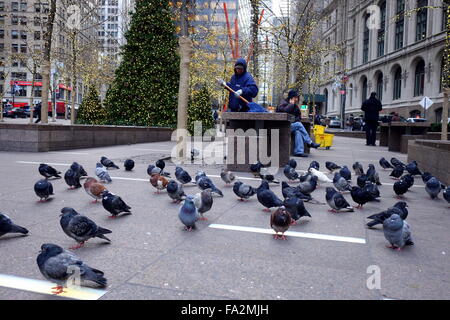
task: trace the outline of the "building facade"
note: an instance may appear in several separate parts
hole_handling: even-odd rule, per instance
[[[443,0],[385,0],[376,2],[364,0],[334,0],[327,3],[323,16],[322,42],[328,49],[323,58],[323,76],[325,80],[320,89],[322,94],[326,96],[324,113],[330,116],[341,116],[344,110],[346,115],[363,113],[360,109],[362,103],[373,91],[377,93],[383,104],[383,114],[395,112],[404,117],[426,117],[429,121],[437,122],[441,120],[443,97],[441,81],[442,77],[444,44],[446,35],[446,15]],[[435,103],[426,112],[419,103],[424,97],[428,97]]]

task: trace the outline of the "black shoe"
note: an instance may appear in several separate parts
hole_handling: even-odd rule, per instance
[[[308,155],[301,153],[297,153],[299,154],[294,154],[295,157],[304,157],[304,158],[308,157]]]
[[[316,149],[320,147],[320,144],[314,143],[312,143],[308,145],[310,148],[315,148]]]

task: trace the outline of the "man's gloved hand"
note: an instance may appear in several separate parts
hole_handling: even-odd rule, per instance
[[[243,94],[243,90],[239,89],[241,90],[236,91],[235,94],[236,98],[238,98]]]
[[[219,85],[225,87],[226,86],[226,82],[225,81],[221,79],[217,79]]]

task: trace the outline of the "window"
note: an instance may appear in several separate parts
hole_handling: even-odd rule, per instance
[[[420,96],[422,96],[424,93],[425,73],[425,63],[422,59],[417,65],[415,71],[415,76],[414,95],[415,97]]]
[[[426,38],[427,28],[427,18],[428,10],[426,7],[428,4],[428,0],[418,0],[417,3],[418,10],[417,14],[416,33],[416,41],[420,41]]]
[[[0,80],[5,80],[5,74],[2,70],[0,73]]]
[[[20,18],[20,24],[23,25],[27,25],[27,17],[23,16],[21,17]]]
[[[21,2],[20,5],[20,11],[25,12],[27,11],[27,3],[25,2]]]
[[[42,97],[42,87],[35,86],[37,87],[35,87],[34,96],[37,97]]]
[[[11,38],[14,39],[18,39],[19,37],[19,31],[17,30],[11,30]]]
[[[404,28],[404,22],[405,4],[405,0],[397,0],[397,4],[396,13],[398,18],[395,25],[395,50],[399,50],[399,49],[403,48]]]
[[[364,25],[363,44],[363,63],[367,63],[369,59],[369,53],[370,35],[370,31],[367,25],[368,20],[370,16],[371,15],[366,15]]]
[[[27,53],[27,45],[25,44],[21,44],[20,47],[20,52],[23,53]]]
[[[17,93],[14,95],[21,97],[26,97],[27,95],[27,90],[25,86],[19,86],[19,90],[15,92]]]
[[[376,92],[379,100],[382,101],[383,97],[383,74],[381,73],[380,72],[377,78]]]
[[[17,81],[26,81],[27,79],[27,73],[25,72],[11,72],[11,79]]]
[[[0,52],[4,52],[4,43],[0,43]]]
[[[15,15],[11,16],[11,24],[14,25],[18,25],[19,20],[18,16],[13,16]]]
[[[4,16],[0,16],[0,25],[4,25],[5,23],[5,17]]]
[[[22,40],[26,40],[27,38],[27,32],[23,30],[21,31],[20,32],[20,36]]]
[[[400,99],[401,97],[402,76],[402,71],[400,67],[396,70],[394,77],[394,88],[393,99],[396,100]]]
[[[377,57],[380,57],[384,55],[385,49],[385,39],[386,19],[386,2],[384,1],[380,6],[381,21],[380,25],[380,29],[378,30],[377,45]]]
[[[35,2],[34,7],[36,13],[40,13],[41,11],[41,5],[40,3],[36,3]]]
[[[42,80],[42,75],[40,73],[36,73],[35,76],[35,80]]]
[[[4,39],[5,31],[4,30],[0,30],[0,39]]]
[[[18,53],[19,51],[19,45],[17,44],[13,44],[11,45],[12,49],[12,53]]]
[[[5,10],[5,5],[4,1],[1,1],[0,4],[0,12],[6,11]]]
[[[363,102],[367,99],[368,91],[368,82],[367,78],[364,78],[362,86],[362,102]]]
[[[35,31],[34,34],[34,40],[41,40],[41,32],[39,31]]]
[[[11,5],[11,10],[14,12],[18,12],[19,10],[19,3],[17,2],[12,2]]]
[[[34,26],[39,26],[41,25],[41,21],[40,17],[35,16],[34,19]]]

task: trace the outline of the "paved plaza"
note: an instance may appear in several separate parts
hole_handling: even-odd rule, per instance
[[[206,214],[208,221],[199,221],[195,232],[186,232],[178,217],[179,205],[173,204],[165,191],[156,196],[146,171],[148,165],[161,158],[169,156],[174,143],[166,142],[42,153],[24,153],[0,152],[0,211],[9,215],[14,222],[25,227],[30,231],[28,236],[5,235],[0,240],[0,276],[13,276],[44,281],[35,260],[43,243],[55,243],[66,249],[74,245],[75,241],[64,234],[59,223],[60,210],[64,207],[72,207],[93,220],[99,225],[113,231],[108,236],[113,242],[109,244],[98,238],[92,239],[75,253],[92,267],[103,270],[108,281],[106,292],[98,299],[200,299],[287,300],[308,299],[448,299],[450,284],[450,211],[448,203],[441,199],[432,201],[425,191],[422,180],[418,177],[413,188],[406,195],[409,208],[408,222],[412,229],[415,245],[398,252],[387,248],[382,228],[368,229],[366,217],[386,209],[396,203],[388,170],[383,172],[378,163],[378,159],[396,157],[405,163],[406,155],[389,152],[383,147],[367,147],[362,139],[336,137],[331,150],[313,150],[309,158],[297,160],[299,164],[298,170],[306,170],[313,159],[320,163],[322,172],[326,172],[325,161],[332,161],[350,168],[355,161],[361,162],[366,170],[369,163],[375,164],[382,182],[380,203],[371,203],[352,213],[330,214],[328,205],[305,203],[313,218],[301,218],[299,225],[289,228],[294,234],[285,241],[277,240],[263,230],[270,230],[269,216],[255,197],[245,203],[238,201],[231,188],[224,185],[219,177],[221,165],[188,165],[183,167],[194,177],[197,170],[204,170],[224,193],[224,198],[215,198],[212,210]],[[34,183],[42,178],[38,171],[38,163],[47,163],[64,173],[73,161],[79,162],[91,176],[95,176],[94,169],[101,156],[106,156],[121,166],[121,170],[109,171],[114,182],[106,187],[132,207],[132,215],[111,219],[101,203],[93,204],[84,189],[69,190],[63,179],[52,180],[55,195],[52,201],[40,204],[33,190]],[[49,294],[35,293],[31,284],[28,290],[5,288],[0,280],[0,299],[63,299]],[[325,188],[332,184],[322,184],[312,197],[325,204]],[[260,182],[249,173],[239,173],[243,181],[257,187]],[[374,270],[380,270],[380,288],[369,288]],[[133,172],[123,170],[123,161],[129,157],[137,163]],[[194,186],[185,188],[186,194],[195,194],[200,190]],[[169,162],[165,170],[173,174],[175,165]],[[270,187],[281,198],[281,188],[277,186]],[[278,180],[286,180],[281,170],[277,176]],[[354,206],[350,193],[344,196]],[[328,239],[319,239],[326,234]]]

